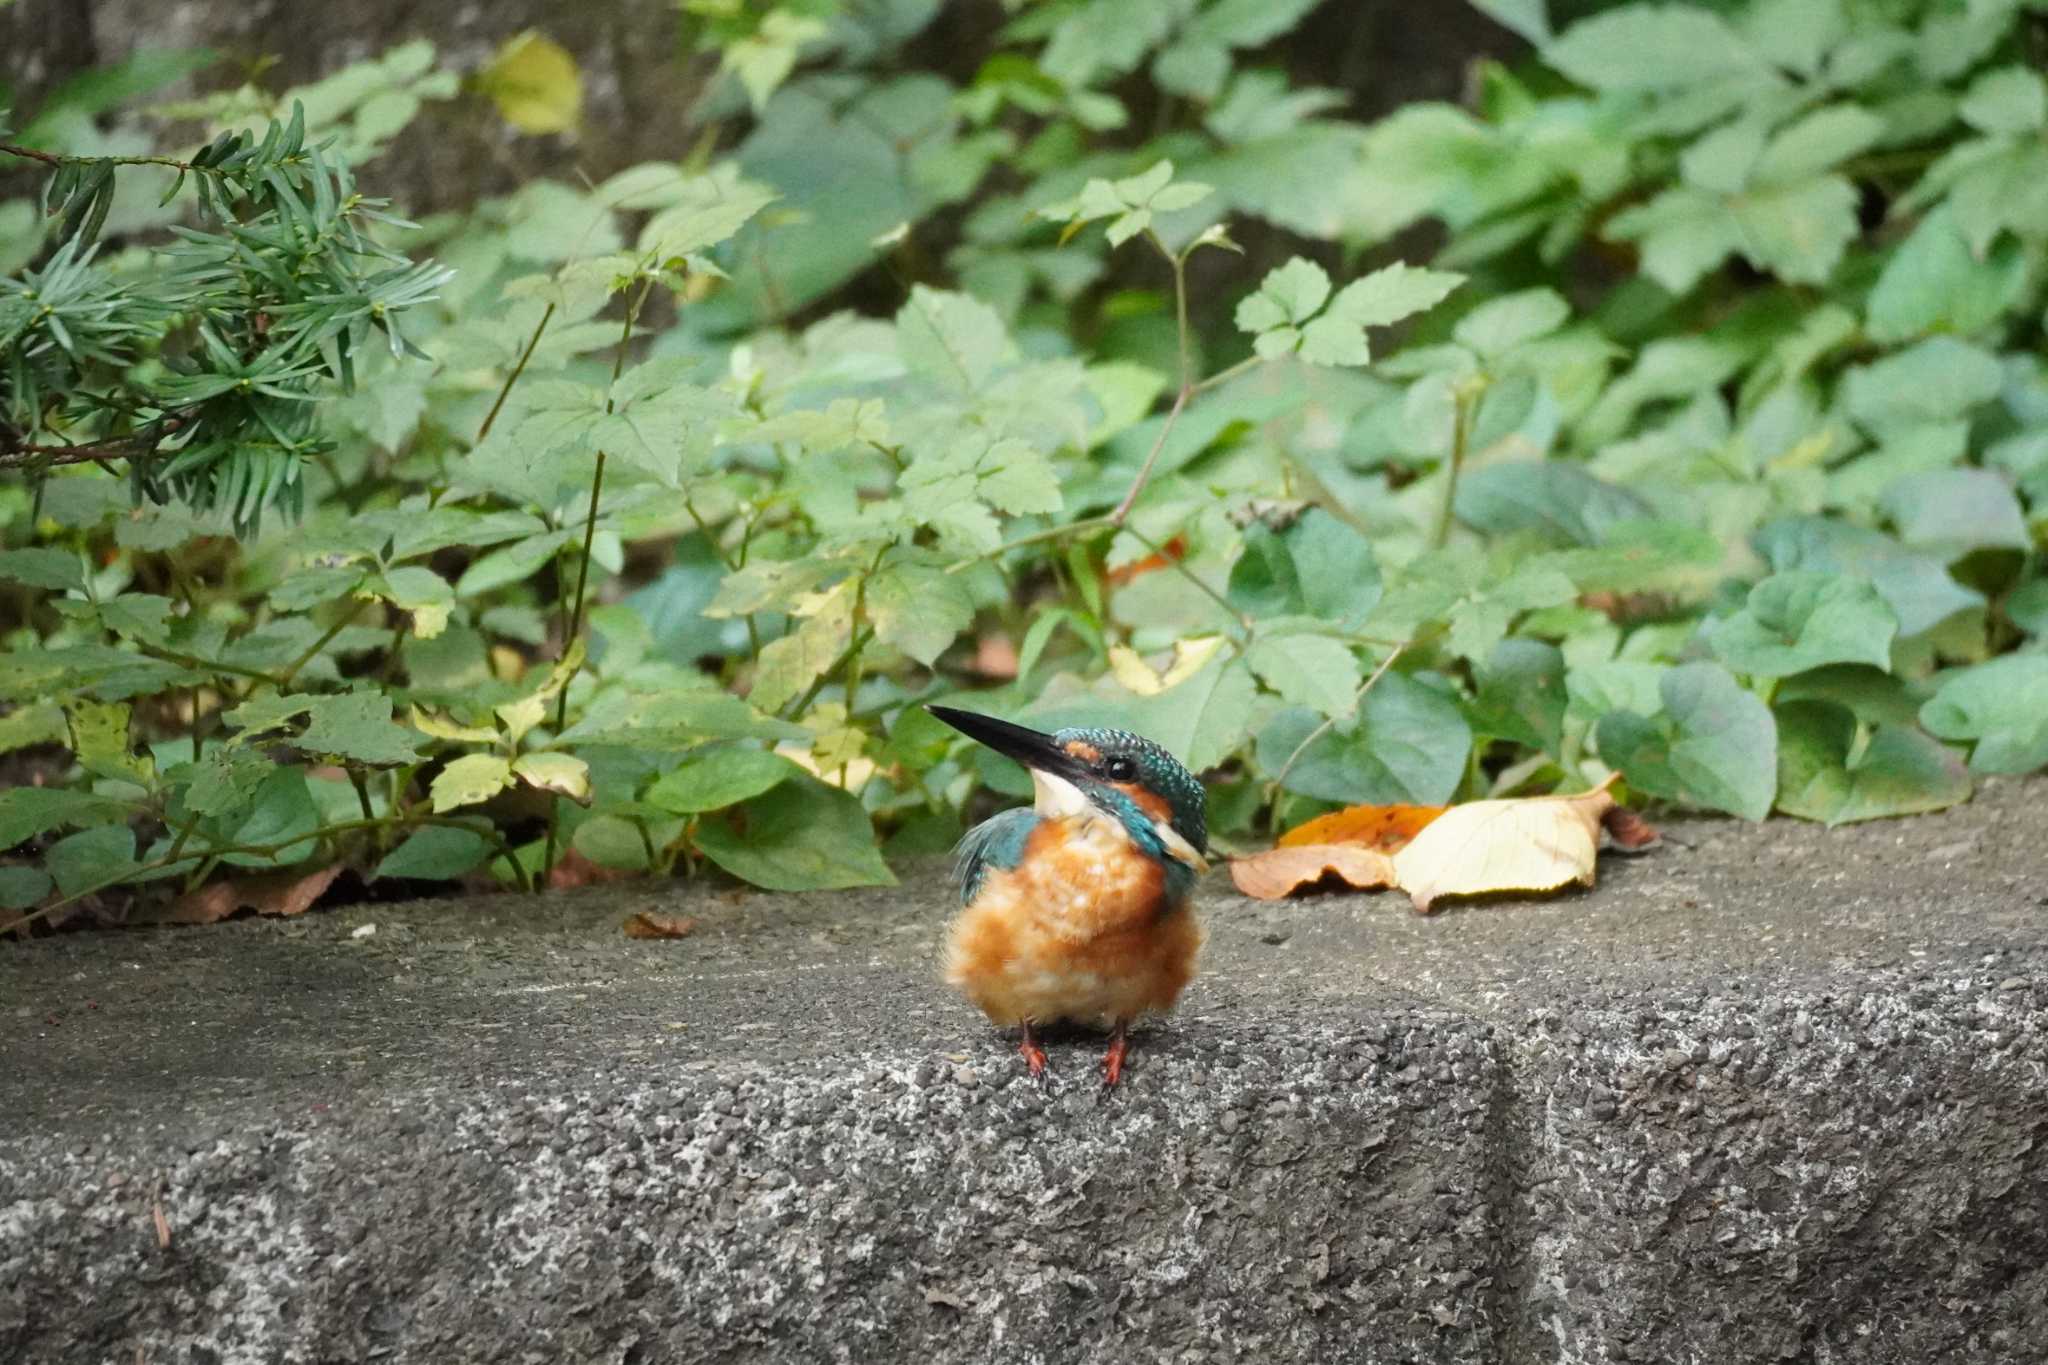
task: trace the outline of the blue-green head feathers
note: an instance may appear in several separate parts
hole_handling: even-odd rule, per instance
[[[1056,747],[1083,758],[1096,781],[1103,784],[1134,784],[1167,800],[1174,830],[1196,850],[1206,855],[1206,792],[1200,781],[1168,751],[1151,740],[1126,730],[1083,727],[1062,729],[1051,736]]]

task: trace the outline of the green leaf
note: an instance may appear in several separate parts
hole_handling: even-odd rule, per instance
[[[1466,280],[1464,275],[1411,266],[1401,261],[1381,268],[1345,286],[1331,301],[1325,316],[1359,327],[1376,327],[1390,325],[1433,307]]]
[[[108,824],[76,832],[53,845],[45,855],[45,867],[64,897],[71,897],[115,883],[135,870],[136,838],[126,824]]]
[[[1930,551],[1945,561],[1952,561],[1975,549],[1993,546],[2025,550],[2033,545],[2026,519],[2010,486],[1998,472],[1975,468],[1940,470],[1905,476],[1888,485],[1880,501],[1907,545]]]
[[[1793,571],[1774,575],[1755,585],[1742,612],[1716,624],[1711,638],[1716,653],[1731,670],[1756,677],[1781,677],[1831,663],[1862,663],[1889,670],[1891,642],[1897,631],[1897,617],[1867,578],[1810,571]]]
[[[975,609],[961,575],[950,574],[936,564],[899,559],[885,564],[866,584],[864,602],[878,639],[928,667],[974,622]]]
[[[968,295],[935,290],[920,284],[912,288],[910,299],[896,315],[898,345],[904,361],[913,370],[945,386],[970,394],[978,392],[1001,367],[1015,360],[1015,350],[995,310]]]
[[[1815,517],[1790,517],[1767,524],[1752,537],[1756,549],[1777,572],[1801,569],[1866,576],[1896,614],[1900,636],[1909,637],[1927,631],[1960,611],[1985,605],[1984,596],[1955,582],[1937,556],[1908,548],[1884,533],[1839,521]]]
[[[1262,332],[1289,323],[1300,324],[1320,310],[1330,295],[1330,281],[1321,266],[1297,256],[1267,274],[1258,291],[1242,300],[1235,311],[1236,324],[1241,331]]]
[[[222,861],[241,867],[278,866],[302,861],[313,854],[317,842],[311,837],[321,824],[321,814],[310,790],[305,770],[294,767],[276,768],[258,787],[249,805],[249,811],[225,843],[273,847],[273,853],[223,853]]]
[[[134,810],[128,803],[93,793],[57,787],[17,786],[0,791],[0,850],[10,848],[53,829],[126,820]]]
[[[154,786],[155,768],[151,759],[132,753],[130,737],[131,710],[127,703],[103,703],[73,696],[64,702],[71,747],[81,766],[97,776],[134,783],[147,788]]]
[[[1776,83],[1767,60],[1721,17],[1703,8],[1675,4],[1633,4],[1577,22],[1542,50],[1543,61],[1569,78],[1593,90],[1675,90],[1733,80],[1758,85]]]
[[[1454,508],[1460,520],[1478,530],[1496,534],[1535,530],[1581,545],[1598,545],[1611,527],[1646,521],[1653,515],[1651,505],[1634,492],[1597,478],[1575,462],[1550,459],[1501,463],[1469,471],[1458,484]]]
[[[822,602],[788,634],[761,649],[748,702],[759,711],[774,713],[797,698],[837,662],[850,644],[853,628],[854,598],[850,583],[842,583],[830,591]]]
[[[1454,699],[1402,673],[1388,672],[1366,694],[1356,721],[1338,724],[1308,744],[1287,774],[1285,789],[1313,798],[1350,804],[1445,804],[1458,791],[1472,745],[1471,730]],[[1323,720],[1306,709],[1292,708],[1276,715],[1257,735],[1257,766],[1269,777],[1276,777]]]
[[[1995,357],[1981,349],[1950,337],[1935,337],[1877,361],[1847,371],[1842,390],[1850,413],[1869,430],[1880,434],[1896,426],[1949,419],[1964,415],[1999,394],[2003,374]]]
[[[1291,704],[1313,707],[1327,717],[1349,713],[1362,677],[1356,656],[1348,646],[1327,636],[1306,633],[1268,634],[1261,632],[1244,655],[1247,665],[1264,684]]]
[[[721,809],[758,796],[803,771],[779,754],[757,749],[726,747],[702,751],[660,777],[647,791],[646,802],[672,814],[686,815]]]
[[[521,132],[531,134],[563,133],[574,129],[580,118],[583,95],[582,79],[574,57],[567,50],[536,30],[529,29],[505,41],[477,77],[478,87],[494,101],[502,118]]]
[[[1456,340],[1486,359],[1497,359],[1525,343],[1553,333],[1570,318],[1570,306],[1564,298],[1551,288],[1540,287],[1507,294],[1480,304],[1459,321],[1453,333]]]
[[[1859,231],[1857,216],[1858,190],[1844,176],[1828,175],[1811,180],[1753,190],[1731,202],[1741,252],[1751,263],[1791,283],[1824,284]]]
[[[2019,66],[2010,66],[1984,73],[1974,81],[1958,109],[1962,118],[1974,128],[1989,134],[2022,135],[2037,131],[2048,125],[2048,85],[2038,71]]]
[[[491,854],[491,845],[480,834],[465,829],[437,825],[420,828],[381,860],[372,874],[372,880],[395,877],[425,880],[455,880],[481,866]]]
[[[81,560],[75,552],[50,548],[31,548],[0,551],[0,580],[12,581],[29,587],[55,591],[84,591],[85,577]]]
[[[2048,655],[2029,653],[1998,658],[1945,676],[1936,695],[1921,708],[1920,721],[1931,733],[1944,739],[1975,742],[1969,768],[1980,773],[2026,774],[2048,763],[2048,659]]]
[[[511,764],[501,755],[475,753],[461,756],[449,763],[434,780],[430,790],[434,812],[438,814],[487,801],[513,784]]]
[[[1878,115],[1855,105],[1841,104],[1818,109],[1776,133],[1755,164],[1754,179],[1759,184],[1789,184],[1834,169],[1838,164],[1874,146],[1886,131],[1886,121]]]
[[[498,548],[475,559],[463,573],[454,587],[457,597],[473,597],[528,578],[551,560],[574,539],[574,532],[564,530],[544,533]]]
[[[1381,598],[1381,577],[1368,539],[1320,507],[1310,507],[1285,531],[1277,532],[1258,522],[1246,530],[1244,551],[1232,568],[1226,593],[1233,606],[1258,620],[1287,616],[1311,616],[1339,628],[1356,629]]]
[[[740,806],[738,822],[711,818],[697,825],[694,842],[706,857],[738,878],[771,890],[800,891],[894,884],[895,880],[878,852],[870,819],[856,796],[801,774]]]
[[[0,909],[15,911],[25,910],[41,901],[50,894],[53,886],[51,876],[35,866],[0,866]]]
[[[1672,800],[1722,810],[1753,820],[1762,820],[1770,811],[1776,791],[1776,729],[1769,709],[1717,664],[1691,663],[1668,669],[1658,684],[1663,711],[1652,718],[1628,711],[1611,712],[1598,721],[1597,738],[1601,759],[1622,772],[1633,788]]]
[[[68,733],[63,709],[54,703],[41,703],[18,707],[0,718],[0,756],[24,748],[46,743],[67,741]]]
[[[1916,729],[1880,726],[1861,743],[1856,719],[1846,708],[1822,701],[1796,701],[1778,705],[1775,715],[1779,738],[1778,809],[1794,816],[1825,822],[1828,826],[1942,809],[1969,799],[1973,785],[1962,765],[1948,749]]]
[[[1974,333],[1996,324],[2019,299],[2026,286],[2026,262],[2017,242],[2005,239],[1983,258],[1973,251],[1957,224],[1951,206],[1944,204],[1928,215],[1889,259],[1867,301],[1870,336],[1879,343],[1895,343],[1933,332]]]
[[[1478,734],[1524,744],[1552,755],[1560,753],[1567,705],[1565,657],[1556,646],[1537,640],[1510,638],[1501,640],[1477,671],[1477,695],[1472,711]]]
[[[248,809],[263,783],[276,769],[276,765],[261,753],[238,744],[216,745],[189,768],[172,774],[185,780],[184,803],[187,809],[205,817],[231,817]]]
[[[603,692],[586,706],[582,718],[556,739],[558,746],[612,746],[661,753],[685,752],[711,739],[807,740],[811,733],[800,726],[761,715],[741,699],[718,691],[649,693],[620,689]]]
[[[377,691],[307,698],[310,719],[308,726],[292,743],[302,750],[371,765],[389,766],[413,762],[421,756],[418,747],[423,738],[416,731],[393,721],[391,700]]]

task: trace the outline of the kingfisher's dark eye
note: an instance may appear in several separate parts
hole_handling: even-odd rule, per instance
[[[1106,776],[1113,781],[1133,781],[1137,775],[1135,765],[1130,759],[1122,757],[1113,757],[1106,762],[1104,769]]]

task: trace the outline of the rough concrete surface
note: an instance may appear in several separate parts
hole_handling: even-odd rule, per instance
[[[1099,1038],[1055,1042],[1051,1084],[1029,1083],[1006,1040],[937,984],[932,964],[948,901],[935,866],[891,890],[803,897],[743,896],[685,885],[359,909],[195,929],[59,936],[0,952],[0,1362],[251,1362],[1146,1361],[1881,1362],[2048,1361],[2048,781],[1989,783],[1973,805],[1938,816],[1847,829],[1682,821],[1657,853],[1603,860],[1598,890],[1543,902],[1461,906],[1425,920],[1390,895],[1254,905],[1211,878],[1205,971],[1173,1018],[1141,1034],[1122,1090],[1098,1091]],[[639,908],[697,916],[698,932],[675,942],[626,940],[620,920]]]

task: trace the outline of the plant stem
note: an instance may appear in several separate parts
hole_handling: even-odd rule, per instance
[[[1168,567],[1179,573],[1215,603],[1243,629],[1248,632],[1253,628],[1253,621],[1248,615],[1239,611],[1222,595],[1184,563],[1182,557],[1168,554],[1161,546],[1142,533],[1127,526],[1121,529],[1145,546]]]
[[[1324,718],[1293,750],[1270,785],[1268,793],[1268,802],[1276,799],[1292,769],[1308,748],[1334,728],[1339,717],[1333,716]],[[1346,718],[1355,716],[1366,695],[1409,646],[1406,642],[1395,646],[1359,687],[1350,705],[1343,714]]]
[[[70,164],[101,164],[117,166],[162,166],[188,172],[205,170],[189,162],[165,156],[84,156],[56,154],[11,143],[0,143],[0,152],[38,161],[57,168]]]
[[[544,332],[556,310],[556,304],[549,303],[512,370],[506,378],[479,429],[475,444],[481,444],[487,437],[514,386],[522,376]]]
[[[591,559],[608,452],[600,448],[597,452],[576,587],[563,640],[565,655],[582,630]],[[655,282],[651,276],[644,280],[637,296],[628,303],[612,367],[610,386],[615,388],[621,374],[637,317]],[[541,868],[541,884],[545,885],[552,873],[559,832],[561,798],[557,793],[550,802],[548,825]],[[557,693],[554,727],[557,733],[565,728],[569,689],[577,670],[572,668]],[[616,399],[608,391],[605,407],[607,417],[613,413]]]
[[[1461,387],[1456,392],[1454,400],[1454,420],[1447,481],[1444,496],[1430,541],[1431,549],[1441,549],[1447,544],[1454,517],[1455,494],[1467,450],[1472,419],[1477,399],[1478,390]]]
[[[367,604],[359,601],[344,615],[331,626],[305,651],[290,663],[276,681],[281,692],[302,668],[316,657],[344,630],[353,623]]]

